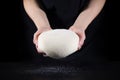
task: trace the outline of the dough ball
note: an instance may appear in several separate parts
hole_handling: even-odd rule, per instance
[[[44,56],[49,56],[49,57],[57,59],[66,57],[71,54],[78,50],[79,39],[78,35],[74,32],[66,29],[54,29],[52,30],[46,31],[40,34],[38,38],[38,49],[39,49],[45,53],[46,55]]]

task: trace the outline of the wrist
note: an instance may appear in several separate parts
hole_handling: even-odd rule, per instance
[[[78,25],[72,25],[70,28],[70,29],[75,30],[75,29],[83,31],[85,31],[86,28],[82,26]]]
[[[41,26],[37,27],[37,30],[50,30],[52,28],[48,25],[44,25],[46,26]]]

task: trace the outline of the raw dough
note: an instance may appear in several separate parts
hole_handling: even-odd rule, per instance
[[[75,32],[65,29],[54,29],[52,30],[46,31],[40,34],[38,38],[38,49],[39,49],[45,53],[46,55],[44,56],[50,56],[48,57],[59,59],[59,58],[63,58],[73,53],[78,50],[79,37],[78,36]]]

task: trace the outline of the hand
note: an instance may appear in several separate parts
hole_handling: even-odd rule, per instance
[[[78,45],[78,49],[80,49],[84,43],[85,38],[86,38],[85,34],[85,30],[81,29],[80,27],[72,26],[68,29],[74,32],[79,36],[80,40]]]
[[[49,27],[46,28],[45,26],[45,28],[41,28],[37,30],[34,34],[33,38],[33,42],[35,45],[38,52],[39,53],[44,53],[42,51],[38,49],[38,37],[42,32],[47,31],[52,29]]]

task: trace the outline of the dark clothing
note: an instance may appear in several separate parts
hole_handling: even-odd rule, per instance
[[[86,34],[86,39],[84,44],[82,48],[78,51],[64,59],[60,60],[60,61],[69,63],[74,64],[81,64],[101,62],[105,60],[105,41],[105,25],[103,24],[104,20],[104,8],[101,12],[93,21],[88,27],[85,32]],[[52,26],[52,28],[68,28],[72,25],[79,14],[87,5],[89,0],[39,0],[41,4],[40,5],[40,6],[46,13],[49,19],[50,23]],[[35,25],[25,12],[24,10],[23,17],[23,18],[25,22],[25,25],[27,25],[25,32],[26,40],[26,49],[28,52],[28,54],[34,54],[37,58],[38,64],[41,59],[43,63],[45,61],[48,65],[54,63],[53,65],[57,64],[56,60],[49,58],[44,57],[41,55],[37,53],[35,46],[33,43],[33,34],[35,33],[36,29]]]
[[[39,0],[39,3],[41,3],[40,6],[46,13],[50,22],[51,26],[51,27],[56,28],[69,28],[74,22],[79,14],[87,5],[89,1],[90,0]]]

